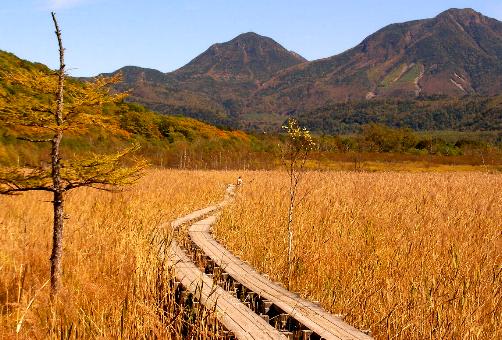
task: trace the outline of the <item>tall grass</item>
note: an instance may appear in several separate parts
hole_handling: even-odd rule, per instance
[[[190,307],[185,314],[175,307],[174,289],[170,283],[172,275],[164,262],[158,258],[158,245],[151,241],[159,226],[179,216],[222,199],[225,184],[237,177],[233,173],[184,171],[151,171],[141,182],[121,193],[113,194],[86,189],[79,189],[68,196],[66,210],[69,216],[65,226],[64,249],[63,290],[56,305],[50,309],[48,298],[49,261],[52,223],[50,195],[34,193],[13,197],[0,197],[0,339],[22,338],[29,339],[54,338],[66,339],[83,338],[149,338],[212,337],[218,331],[215,327],[214,318],[209,311]]]
[[[319,300],[326,309],[343,315],[346,321],[362,329],[370,329],[376,338],[421,339],[427,338],[442,339],[474,338],[487,339],[502,338],[502,176],[483,173],[447,173],[443,174],[316,172],[307,173],[299,192],[299,201],[295,216],[293,289],[313,300]],[[284,172],[247,172],[235,204],[227,207],[216,227],[216,236],[235,253],[275,279],[287,283],[287,234],[288,178]]]
[[[362,329],[370,328],[377,338],[421,339],[426,338],[501,338],[502,230],[502,176],[483,173],[447,173],[441,174],[312,172],[307,174],[300,190],[295,222],[295,248],[293,288],[309,299],[318,300],[330,311],[343,314],[348,322]],[[169,269],[158,255],[158,247],[152,240],[158,226],[170,220],[221,199],[226,183],[234,181],[238,174],[234,172],[156,171],[150,172],[141,182],[121,193],[112,194],[83,189],[70,194],[67,205],[68,218],[65,229],[64,287],[58,304],[51,309],[48,302],[49,257],[51,242],[51,196],[37,193],[0,198],[0,338],[36,339],[41,338],[208,338],[217,336],[218,332],[210,311],[186,306],[184,311],[176,307]],[[235,204],[228,206],[216,228],[217,235],[236,253],[276,279],[287,282],[287,176],[282,172],[244,172],[244,186],[240,188]]]

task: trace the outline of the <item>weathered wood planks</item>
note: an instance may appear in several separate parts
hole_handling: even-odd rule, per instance
[[[210,227],[216,220],[216,216],[211,216],[192,225],[189,230],[189,234],[193,242],[214,261],[218,265],[234,279],[259,295],[271,301],[285,312],[316,333],[323,338],[328,339],[371,339],[371,337],[365,334],[324,310],[320,307],[311,302],[305,300],[268,279],[257,272],[248,265],[236,257],[227,250],[212,237],[210,233]]]
[[[286,336],[274,328],[263,319],[222,288],[215,284],[211,278],[203,273],[187,256],[185,252],[181,249],[175,240],[172,240],[168,248],[168,262],[174,269],[175,276],[187,290],[199,298],[201,303],[207,308],[215,310],[217,319],[230,331],[239,339],[287,339]],[[210,213],[215,211],[227,203],[230,197],[227,189],[227,194],[224,201],[217,205],[210,206],[206,208],[198,210],[171,222],[171,228],[176,229],[184,224],[198,219]],[[164,246],[162,243],[160,252],[163,253]]]
[[[169,251],[169,260],[174,269],[176,277],[186,289],[199,298],[201,303],[207,308],[215,310],[217,319],[230,331],[239,339],[286,339],[286,337],[230,294],[221,287],[213,283],[213,280],[208,276],[202,273],[179,246],[173,241],[170,246]]]
[[[371,337],[349,325],[339,318],[327,312],[317,305],[303,299],[260,274],[248,265],[233,255],[214,239],[210,233],[211,226],[215,223],[219,209],[225,206],[233,199],[235,186],[230,184],[227,188],[224,200],[220,203],[194,212],[171,222],[172,229],[176,229],[183,224],[195,221],[189,228],[189,235],[192,241],[210,258],[236,281],[276,306],[309,329],[305,334],[312,331],[324,339],[371,339]],[[239,339],[286,339],[285,334],[292,336],[293,333],[281,333],[224,289],[213,282],[212,278],[205,274],[189,259],[187,255],[178,245],[174,239],[168,248],[168,255],[170,263],[174,268],[176,277],[185,288],[197,296],[205,307],[216,310],[218,320]]]

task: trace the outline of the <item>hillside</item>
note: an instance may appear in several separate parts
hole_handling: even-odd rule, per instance
[[[308,110],[329,102],[381,98],[410,98],[443,95],[458,97],[469,95],[491,96],[502,92],[502,23],[469,9],[451,9],[440,14],[434,18],[389,25],[368,37],[355,47],[339,55],[291,68],[279,74],[264,84],[252,100],[259,102],[276,102],[274,110]]]
[[[85,135],[67,134],[63,142],[63,154],[76,153],[109,152],[134,142],[139,142],[142,146],[141,154],[155,162],[167,165],[198,166],[195,164],[206,164],[219,152],[221,161],[221,151],[228,151],[227,157],[241,157],[232,153],[253,151],[255,147],[260,148],[260,143],[253,137],[241,131],[225,131],[213,126],[190,118],[168,115],[160,115],[134,103],[122,103],[118,104],[107,104],[102,109],[103,113],[109,116],[110,124],[115,127],[113,133],[93,126]],[[3,79],[6,73],[23,73],[29,75],[39,71],[48,75],[53,73],[49,68],[42,64],[25,61],[10,53],[0,51],[0,120],[5,121],[4,116],[9,113],[2,110],[2,102],[25,100],[24,94],[28,94],[30,98],[36,101],[55,100],[39,96],[30,89],[9,84]],[[16,139],[24,131],[23,127],[1,124],[0,129],[0,164],[38,164],[47,160],[48,155],[40,144],[36,144]],[[68,93],[74,86],[81,86],[81,82],[75,79],[69,79],[66,84]]]
[[[132,89],[130,100],[139,102],[156,111],[181,114],[216,124],[254,130],[273,130],[278,128],[289,115],[309,116],[310,112],[340,103],[391,100],[419,101],[414,106],[420,106],[421,99],[441,98],[430,107],[437,108],[449,98],[492,96],[502,93],[502,23],[470,9],[450,9],[433,18],[389,25],[366,38],[357,46],[336,56],[309,62],[270,39],[253,33],[245,33],[228,42],[214,45],[183,67],[170,73],[135,67],[126,67],[120,70],[126,77],[121,89]],[[450,125],[427,123],[430,128],[472,129],[472,125],[466,125],[460,120]],[[349,116],[358,115],[354,109],[344,112]],[[484,107],[476,107],[475,112],[481,112]],[[390,125],[397,125],[399,121],[393,121]],[[433,110],[427,114],[441,113]],[[476,99],[467,102],[477,103]]]
[[[160,71],[130,66],[119,69],[113,73],[121,72],[124,77],[124,82],[118,89],[132,89],[130,100],[139,102],[156,111],[176,113],[204,120],[215,124],[236,127],[237,116],[245,109],[247,99],[267,80],[279,71],[284,70],[291,66],[306,62],[304,58],[293,52],[287,50],[272,39],[250,32],[242,34],[227,42],[215,44],[183,67],[171,73],[161,73]]]
[[[486,97],[472,96],[458,98],[438,97],[419,99],[391,98],[342,102],[329,104],[310,111],[297,113],[297,118],[312,131],[327,133],[351,133],[358,132],[365,124],[378,123],[397,128],[406,127],[419,131],[445,130],[466,131],[498,131],[502,131],[502,96]]]
[[[502,105],[502,97],[488,98],[463,98],[456,101],[439,98],[421,102],[401,100],[374,101],[341,103],[323,107],[309,114],[298,115],[302,122],[316,132],[359,133],[351,136],[318,136],[319,152],[315,157],[318,161],[328,162],[332,158],[340,162],[353,162],[354,154],[374,160],[383,158],[420,160],[423,154],[434,156],[434,162],[461,164],[484,164],[488,162],[494,166],[500,163],[500,150],[502,123],[499,109]],[[207,168],[220,169],[245,168],[266,169],[276,167],[283,138],[275,134],[263,134],[255,135],[242,132],[225,130],[187,117],[157,114],[136,103],[123,102],[118,104],[106,104],[100,109],[109,119],[113,131],[94,126],[84,133],[66,134],[62,144],[63,157],[96,153],[107,153],[135,142],[141,144],[140,155],[159,166],[196,169]],[[44,65],[21,60],[12,54],[0,51],[0,120],[5,121],[6,111],[1,103],[18,103],[22,106],[24,100],[43,101],[55,101],[52,97],[42,96],[31,89],[12,85],[3,78],[6,72],[23,73],[29,76],[39,72],[49,75],[55,73]],[[0,166],[12,164],[39,165],[48,161],[48,150],[45,145],[32,143],[16,138],[28,132],[21,126],[2,124],[0,128]],[[422,129],[432,130],[439,126],[443,130],[451,126],[466,130],[493,130],[482,132],[457,132],[421,135],[403,127],[407,126]],[[67,92],[83,85],[81,81],[69,78],[66,84]],[[152,70],[145,72],[140,69],[128,68],[132,71],[143,72],[145,78],[160,76],[158,72]],[[375,155],[375,153],[395,153],[399,155]],[[407,111],[419,110],[412,114]],[[385,127],[382,123],[395,128]]]

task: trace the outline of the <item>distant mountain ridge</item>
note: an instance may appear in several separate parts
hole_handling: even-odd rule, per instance
[[[384,98],[409,98],[436,95],[461,96],[474,94],[491,96],[502,92],[502,22],[484,16],[470,9],[450,9],[431,19],[419,20],[387,26],[366,38],[357,46],[339,55],[291,68],[277,75],[267,82],[254,96],[268,98],[278,102],[277,109],[282,110],[291,109],[291,99],[296,109],[315,108],[321,102]],[[295,101],[299,93],[303,93],[301,101]]]
[[[303,115],[328,105],[352,101],[398,99],[407,100],[425,97],[446,96],[459,98],[465,96],[494,96],[502,93],[502,22],[485,16],[471,9],[450,9],[433,18],[389,25],[369,36],[355,47],[335,56],[309,62],[297,54],[286,49],[272,39],[251,32],[242,34],[226,43],[214,44],[203,53],[181,68],[171,73],[164,73],[155,70],[130,67],[121,69],[125,79],[120,89],[132,88],[131,100],[139,102],[157,111],[187,115],[214,123],[240,127],[265,126],[280,126],[286,115],[299,114]]]

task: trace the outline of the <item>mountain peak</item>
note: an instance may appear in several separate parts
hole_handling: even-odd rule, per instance
[[[475,94],[480,95],[496,95],[502,91],[502,23],[470,9],[460,9],[452,8],[430,19],[416,20],[386,26],[368,37],[355,47],[341,54],[289,69],[277,75],[260,89],[267,102],[277,102],[280,106],[274,110],[281,112],[287,112],[293,109],[314,109],[322,101],[326,102],[393,97],[404,98],[439,95],[458,97]],[[274,97],[274,91],[282,94]]]
[[[480,15],[482,14],[478,12],[471,8],[451,8],[449,9],[444,11],[437,15],[439,16],[446,15],[444,14],[459,15]]]
[[[214,79],[229,79],[242,80],[254,82],[261,82],[269,79],[275,73],[289,67],[306,61],[304,58],[293,52],[289,51],[272,39],[253,32],[249,32],[241,34],[229,41],[212,45],[210,48],[183,67],[175,72],[181,78],[197,76],[208,76]]]
[[[261,39],[272,39],[258,34],[254,32],[246,32],[240,34],[233,39],[231,40],[244,40]]]
[[[462,23],[466,25],[475,24],[479,24],[483,22],[485,17],[481,13],[477,12],[471,8],[466,8],[462,9],[456,8],[451,8],[441,13],[436,17],[438,20],[442,20],[452,18],[458,22]]]
[[[273,39],[269,37],[261,35],[257,33],[253,32],[245,32],[247,33],[242,33],[226,43],[240,43],[262,45],[266,45],[270,47],[277,48],[284,48]],[[223,45],[221,44],[215,44],[218,45]]]

